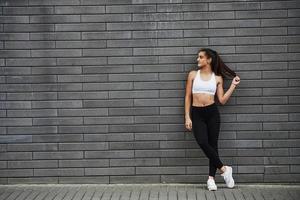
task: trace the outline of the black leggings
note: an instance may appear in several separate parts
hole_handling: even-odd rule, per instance
[[[220,114],[216,103],[214,103],[209,105],[202,107],[191,106],[192,129],[197,142],[209,160],[209,176],[215,176],[217,168],[222,168],[223,164],[220,159],[218,153],[218,139],[220,127]]]

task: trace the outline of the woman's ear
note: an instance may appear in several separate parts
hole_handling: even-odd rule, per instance
[[[209,64],[213,63],[212,62],[212,58],[209,58],[208,61]]]

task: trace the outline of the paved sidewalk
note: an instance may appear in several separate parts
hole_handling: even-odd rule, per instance
[[[234,189],[230,189],[226,188],[225,184],[218,184],[218,190],[213,192],[206,189],[206,185],[202,184],[112,184],[108,185],[102,184],[38,184],[19,185],[0,185],[0,200],[156,200],[154,199],[164,200],[234,200],[300,200],[300,185],[270,185],[256,184],[252,185],[248,184],[237,184]]]

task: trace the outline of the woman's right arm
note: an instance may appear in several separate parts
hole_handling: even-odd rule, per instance
[[[193,71],[191,71],[190,73],[189,71],[188,77],[186,83],[185,101],[185,114],[186,128],[190,130],[192,128],[190,122],[191,124],[190,110],[192,98],[192,87],[193,77],[192,79],[193,75]],[[188,124],[187,122],[188,120]]]

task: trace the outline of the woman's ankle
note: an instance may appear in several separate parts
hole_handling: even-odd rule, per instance
[[[220,169],[222,175],[226,170],[226,168],[224,164]]]

